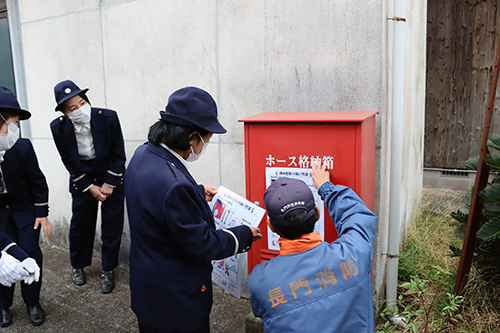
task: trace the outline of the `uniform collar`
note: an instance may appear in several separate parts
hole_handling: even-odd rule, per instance
[[[165,159],[183,173],[194,185],[198,185],[194,179],[189,172],[185,164],[170,151],[158,145],[157,147],[154,142],[150,141],[148,143],[148,148],[154,153],[159,156]]]
[[[186,169],[189,169],[189,165],[188,164],[179,154],[162,142],[159,144],[173,155],[184,165]]]
[[[299,238],[292,240],[281,237],[279,239],[280,255],[286,255],[298,253],[306,251],[315,247],[319,245],[322,241],[320,233],[314,232],[302,236]]]
[[[103,127],[102,119],[98,119],[103,115],[103,111],[99,108],[97,108],[91,107],[91,119],[90,123],[93,130],[106,130],[106,127]]]

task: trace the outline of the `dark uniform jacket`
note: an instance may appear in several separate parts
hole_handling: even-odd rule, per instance
[[[114,186],[119,186],[122,182],[126,159],[122,133],[118,117],[115,111],[107,109],[93,107],[91,110],[91,129],[96,158],[90,161],[82,161],[79,157],[76,138],[71,120],[67,116],[62,115],[51,122],[51,129],[54,140],[62,160],[66,168],[70,174],[70,190],[83,191],[93,184],[100,186],[104,183]]]
[[[22,262],[23,261],[27,258],[28,258],[28,255],[14,242],[3,232],[0,231],[0,259],[3,254],[3,252],[6,252],[11,255],[15,258]]]
[[[130,284],[132,296],[132,308],[138,317],[140,325],[162,331],[202,332],[208,330],[209,316],[212,304],[211,260],[224,258],[249,249],[252,242],[252,231],[245,226],[228,229],[231,231],[216,230],[212,213],[206,201],[204,187],[197,184],[183,164],[172,154],[164,148],[150,142],[137,148],[125,175],[125,191],[131,234],[130,267]]]
[[[10,214],[16,223],[18,228],[21,229],[35,222],[35,217],[48,217],[48,188],[45,177],[39,167],[36,155],[30,140],[22,138],[19,138],[13,147],[6,151],[1,166],[8,194],[0,196],[0,226],[5,226]]]

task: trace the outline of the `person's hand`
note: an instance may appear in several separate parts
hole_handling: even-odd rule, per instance
[[[14,283],[23,279],[29,276],[29,273],[22,267],[20,262],[15,258],[6,252],[2,252],[0,260],[0,284],[5,285],[3,286],[10,287]]]
[[[105,194],[102,193],[101,188],[95,185],[92,185],[88,190],[97,201],[102,201],[106,200],[106,198]]]
[[[43,225],[42,226],[44,230],[44,235],[45,237],[49,237],[51,235],[52,229],[52,225],[49,221],[47,217],[43,217],[41,218],[36,218],[35,221],[34,229],[38,229],[39,225]]]
[[[253,240],[254,242],[263,237],[261,233],[260,228],[252,227],[248,227],[251,229],[253,237]]]
[[[216,187],[208,185],[204,185],[205,191],[206,200],[207,202],[211,202],[213,198],[217,193],[218,189]]]
[[[23,269],[29,273],[29,275],[28,276],[24,278],[24,282],[29,285],[30,284],[34,282],[38,282],[40,277],[40,269],[36,262],[33,258],[25,258],[27,259],[23,260],[20,264]]]
[[[314,164],[312,171],[312,175],[313,185],[317,190],[326,182],[330,181],[330,173],[327,171],[325,166],[319,163],[315,165]]]
[[[100,189],[102,194],[107,198],[112,195],[113,191],[113,188],[108,185],[109,184],[104,183],[101,187]]]

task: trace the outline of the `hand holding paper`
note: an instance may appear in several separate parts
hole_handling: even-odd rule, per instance
[[[254,242],[263,237],[260,231],[260,228],[253,227],[249,227],[252,231],[253,236],[253,240]]]
[[[207,202],[211,202],[213,198],[217,193],[218,189],[216,187],[208,185],[204,185],[205,191],[206,200]]]
[[[258,227],[264,216],[265,210],[254,203],[222,186],[217,189],[211,191],[205,186],[206,195],[212,194],[210,207],[212,211],[217,229],[226,229],[239,226],[248,226],[252,232],[253,241],[263,238],[260,228]],[[212,280],[226,291],[239,299],[241,294],[241,279],[243,267],[243,263],[246,253],[241,253],[234,256],[221,260],[212,261],[213,267]]]

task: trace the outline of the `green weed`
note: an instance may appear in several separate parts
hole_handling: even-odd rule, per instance
[[[387,307],[380,312],[381,317],[394,316],[405,318],[406,327],[397,326],[384,319],[376,328],[376,332],[492,332],[500,333],[500,286],[482,279],[474,268],[470,272],[469,280],[464,297],[452,295],[459,258],[450,256],[450,249],[461,248],[462,244],[455,234],[456,225],[449,212],[457,211],[464,193],[449,191],[426,190],[423,196],[421,210],[417,213],[409,226],[400,252],[398,277],[400,282],[394,311]]]

